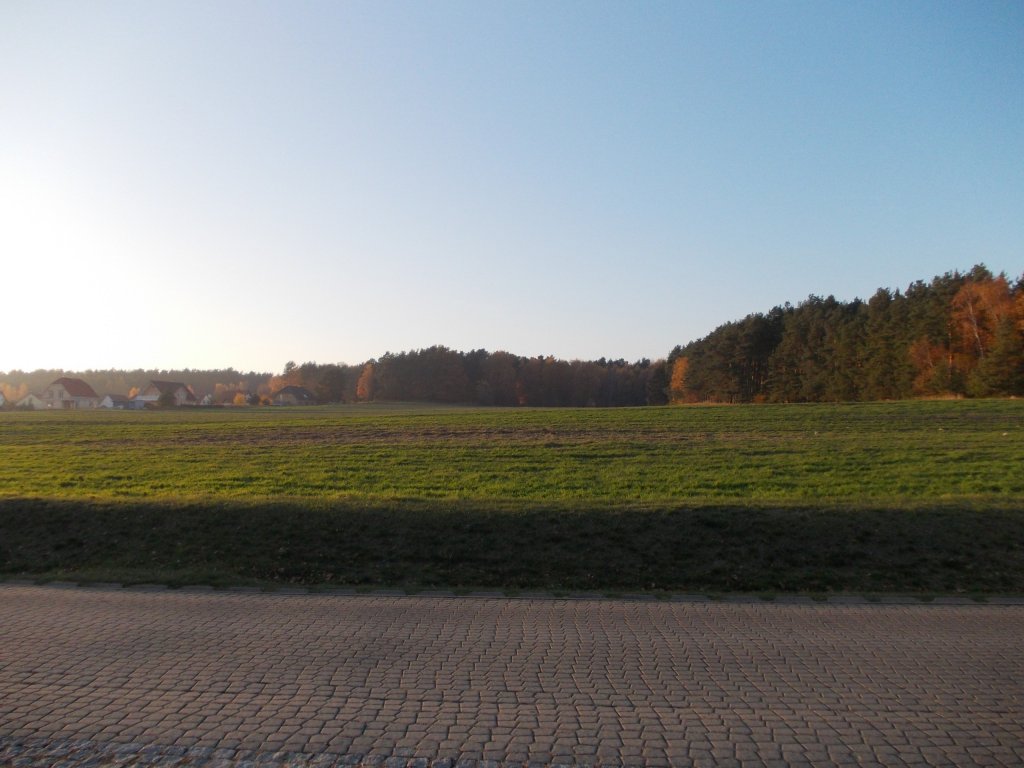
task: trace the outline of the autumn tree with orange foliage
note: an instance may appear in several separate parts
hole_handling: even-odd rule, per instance
[[[683,355],[675,359],[672,365],[669,389],[669,399],[671,404],[678,404],[692,401],[692,397],[686,387],[686,379],[689,363],[689,359]]]
[[[17,386],[4,383],[0,383],[0,394],[2,394],[6,402],[12,404],[16,403],[27,396],[29,393],[28,386],[23,383]]]
[[[357,383],[356,390],[356,396],[358,401],[365,402],[373,400],[375,389],[375,379],[374,381],[375,370],[374,363],[370,362],[365,365]]]
[[[273,376],[268,383],[268,388],[271,394],[279,391],[287,386],[305,386],[301,375],[301,371],[294,361],[288,361],[285,365],[282,374]]]
[[[1011,385],[1021,358],[1020,332],[1017,327],[1014,295],[1004,275],[994,277],[982,275],[980,279],[968,279],[953,299],[950,315],[952,347],[955,364],[964,376],[967,391],[973,395],[1012,394],[1006,389],[1016,389]]]
[[[1000,321],[1012,313],[1013,303],[1005,276],[978,282],[973,280],[966,281],[953,300],[951,318],[960,341],[960,353],[976,359],[984,358],[991,346],[996,327]]]

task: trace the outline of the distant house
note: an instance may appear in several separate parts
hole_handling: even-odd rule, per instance
[[[34,394],[30,394],[15,403],[15,407],[19,409],[36,410],[46,409],[47,405],[40,397]]]
[[[127,396],[115,394],[107,394],[100,402],[98,407],[108,409],[126,409],[129,405],[129,399]]]
[[[91,386],[81,379],[67,377],[63,377],[51,383],[43,393],[41,398],[47,408],[73,409],[94,408],[98,407],[100,399]]]
[[[131,400],[130,407],[135,408],[144,408],[151,404],[155,405],[159,403],[162,396],[173,396],[174,406],[193,405],[198,405],[198,400],[191,388],[181,382],[151,381],[149,385]]]
[[[298,386],[286,386],[272,395],[272,401],[274,405],[312,405],[316,404],[316,399],[313,393],[304,387]]]
[[[6,399],[2,392],[0,392],[0,407],[3,407],[6,403]]]

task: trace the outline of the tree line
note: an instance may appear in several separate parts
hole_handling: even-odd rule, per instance
[[[269,404],[271,395],[288,385],[308,388],[320,403],[411,401],[508,406],[608,407],[707,402],[800,402],[877,400],[935,396],[1024,396],[1024,276],[1012,284],[1004,274],[994,275],[982,264],[965,273],[951,272],[900,290],[879,289],[868,301],[813,297],[721,325],[705,337],[674,348],[666,360],[562,360],[549,356],[525,357],[502,351],[457,351],[441,346],[384,355],[356,365],[288,362],[281,374],[186,370],[164,371],[88,371],[78,374],[58,370],[0,373],[0,390],[10,404],[66,374],[84,378],[99,393],[130,393],[154,379],[188,383],[200,399],[209,394],[212,404]]]
[[[248,405],[269,404],[274,393],[289,385],[305,387],[322,403],[347,403],[377,401],[411,401],[510,406],[623,406],[667,403],[668,379],[664,360],[652,364],[648,359],[630,363],[624,360],[566,361],[550,357],[524,357],[501,351],[474,350],[462,353],[442,346],[386,355],[355,365],[288,362],[281,374],[216,370],[92,370],[77,372],[54,369],[0,372],[0,391],[11,406],[30,393],[40,393],[53,381],[66,375],[84,379],[98,394],[135,394],[153,380],[180,381],[190,386],[198,398],[214,405]]]
[[[1005,274],[994,275],[982,264],[965,273],[949,272],[928,282],[916,281],[903,292],[880,289],[866,302],[859,299],[847,302],[813,296],[796,306],[787,305],[719,326],[710,335],[674,349],[668,357],[670,402],[786,402],[861,401],[936,396],[1011,396],[1024,394],[1024,276],[1011,285]]]
[[[428,348],[384,355],[356,366],[340,364],[288,363],[283,373],[271,380],[270,387],[274,392],[287,385],[307,387],[320,402],[412,401],[503,406],[565,406],[588,407],[630,406],[667,403],[667,370],[665,361],[652,362],[646,359],[634,362],[622,360],[566,361],[549,356],[523,357],[503,351],[489,352],[482,349],[463,353],[440,345]]]

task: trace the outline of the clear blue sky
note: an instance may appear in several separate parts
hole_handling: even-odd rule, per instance
[[[438,344],[568,358],[657,358],[727,321],[814,293],[847,300],[981,262],[1016,277],[1024,270],[1024,3],[1018,2],[438,2],[58,2],[6,0],[0,9],[0,368],[223,367],[279,371],[287,360],[357,363],[380,354]]]

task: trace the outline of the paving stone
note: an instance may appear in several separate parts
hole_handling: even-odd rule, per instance
[[[0,678],[0,766],[164,766],[168,768],[548,768],[552,764],[613,768],[697,765],[1023,764],[1024,751],[1024,604],[845,602],[662,600],[541,599],[388,594],[360,595],[50,587],[5,582],[0,584],[4,639]]]

